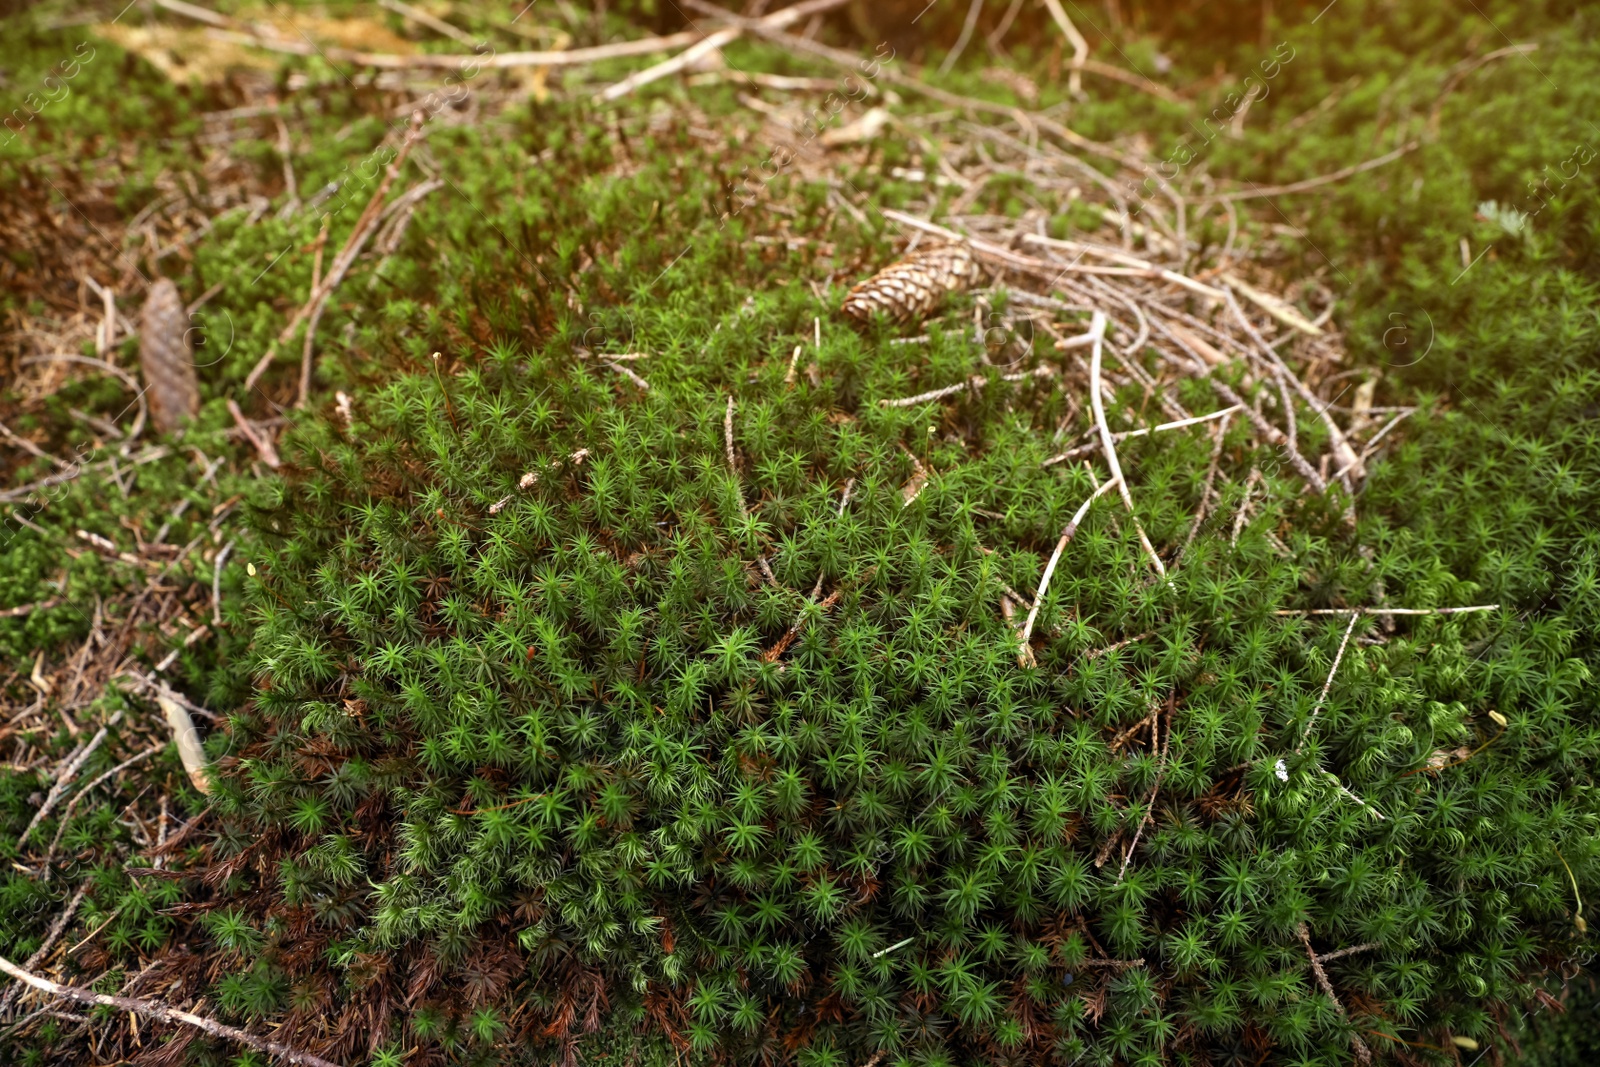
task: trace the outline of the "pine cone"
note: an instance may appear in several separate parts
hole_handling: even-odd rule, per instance
[[[154,424],[158,431],[165,433],[173,431],[198,410],[199,396],[196,372],[187,336],[189,319],[177,287],[170,279],[161,278],[152,285],[142,311],[140,330],[140,361]]]
[[[869,320],[875,310],[881,309],[901,323],[918,320],[936,310],[946,293],[965,289],[977,280],[977,266],[969,248],[961,244],[950,244],[909,255],[853,287],[840,310],[848,316],[862,322]]]

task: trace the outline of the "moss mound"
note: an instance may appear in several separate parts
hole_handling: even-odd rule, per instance
[[[1040,613],[1035,669],[1018,667],[1015,631],[999,610],[1009,588],[1032,588],[1061,526],[1093,488],[1085,471],[1040,467],[1060,396],[1048,383],[1001,383],[942,406],[886,410],[904,349],[830,325],[818,361],[820,387],[786,383],[784,354],[820,307],[791,291],[745,306],[702,341],[656,334],[645,308],[633,309],[648,392],[565,344],[526,356],[508,345],[399,378],[363,401],[349,427],[320,422],[299,434],[295,473],[257,505],[261,533],[275,552],[256,569],[258,698],[230,719],[219,807],[229,818],[209,880],[227,879],[214,927],[232,952],[276,947],[232,986],[237,1008],[296,989],[293,1021],[360,1016],[407,998],[403,1041],[490,1042],[525,1051],[631,1021],[699,1051],[850,1063],[873,1054],[1140,1062],[1169,1046],[1224,1056],[1273,1047],[1308,1063],[1401,1021],[1481,1033],[1478,999],[1503,993],[1571,930],[1552,842],[1570,836],[1577,814],[1558,767],[1593,742],[1547,729],[1566,713],[1474,695],[1484,642],[1507,639],[1498,615],[1422,617],[1383,644],[1353,645],[1301,752],[1347,620],[1274,615],[1277,609],[1367,595],[1378,576],[1395,602],[1470,599],[1476,590],[1425,564],[1373,568],[1333,513],[1302,508],[1290,549],[1257,521],[1231,547],[1226,530],[1203,533],[1168,585],[1147,579],[1135,531],[1115,510],[1092,511]],[[1210,446],[1200,439],[1141,457],[1142,524],[1157,545],[1182,543]],[[1320,954],[1359,948],[1328,965],[1350,996],[1348,1021],[1315,986],[1301,930]],[[939,333],[934,363],[975,362],[969,338]],[[1495,745],[1441,774],[1436,752]]]

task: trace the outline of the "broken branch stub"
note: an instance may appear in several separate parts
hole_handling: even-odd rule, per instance
[[[198,411],[199,397],[197,377],[187,336],[189,319],[176,285],[169,279],[161,278],[152,285],[142,310],[139,336],[141,369],[147,390],[154,422],[159,432],[170,433]]]

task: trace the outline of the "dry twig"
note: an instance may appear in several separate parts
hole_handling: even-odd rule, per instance
[[[174,1009],[153,1001],[96,993],[89,989],[60,984],[33,973],[0,956],[0,970],[35,989],[56,997],[91,1005],[110,1007],[160,1022],[193,1026],[214,1037],[238,1042],[301,1067],[338,1067],[338,1065],[312,1054],[296,1050],[280,1043],[198,1015]]]

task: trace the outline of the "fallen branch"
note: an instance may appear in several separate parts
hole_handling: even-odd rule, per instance
[[[1155,426],[1120,432],[1112,435],[1113,440],[1118,442],[1159,432],[1195,425],[1214,420],[1227,418],[1240,409],[1237,405],[1206,414],[1174,421]],[[1097,445],[1087,444],[1042,461],[1042,466],[1049,466],[1072,459],[1092,451]]]
[[[1329,999],[1338,1013],[1343,1018],[1348,1018],[1345,1008],[1337,996],[1321,964],[1321,959],[1312,947],[1307,925],[1303,921],[1297,924],[1297,933],[1306,951],[1316,981],[1321,990]],[[1351,1033],[1351,1041],[1357,1057],[1361,1064],[1369,1066],[1372,1062],[1371,1051],[1357,1034]]]
[[[58,829],[46,855],[43,880],[48,882],[50,877],[50,862],[59,844],[77,804],[95,788],[124,770],[162,751],[165,747],[165,742],[152,747],[124,761],[93,779],[77,793],[73,797],[58,819]],[[37,963],[38,959],[30,959],[24,966],[30,968]],[[0,1013],[4,1012],[4,1004],[0,1002]]]
[[[1072,517],[1064,528],[1045,570],[1019,638],[1018,666],[1034,666],[1035,662],[1029,643],[1033,627],[1055,569],[1062,554],[1094,501],[1120,483],[1120,474],[1097,488]]]
[[[1167,731],[1165,740],[1160,743],[1156,775],[1145,804],[1146,810],[1126,851],[1115,884],[1119,884],[1123,878],[1145,827],[1153,821],[1154,813],[1154,806],[1165,770],[1170,743],[1172,726],[1171,720],[1173,701],[1169,697]],[[1160,716],[1158,712],[1154,718],[1153,726],[1154,734],[1158,735],[1160,730]],[[1152,747],[1156,744],[1157,737],[1152,735]]]
[[[742,479],[739,472],[733,439],[733,417],[736,404],[731,393],[728,398],[724,422],[726,455],[730,473],[734,480],[740,509],[743,516],[748,520],[750,513],[743,496]],[[783,588],[776,579],[764,554],[758,556],[757,563],[766,581],[776,588]]]
[[[56,917],[39,948],[32,954],[24,965],[24,970],[30,970],[44,960],[75,914],[90,886],[89,881],[85,881],[78,889],[62,913]],[[9,1009],[21,987],[11,984],[0,999],[0,1015],[4,1015]]]
[[[1205,481],[1202,490],[1200,503],[1197,509],[1184,543],[1173,557],[1174,568],[1192,543],[1205,518],[1212,494],[1216,476],[1219,468],[1221,455],[1230,417],[1225,415],[1215,431],[1215,438]]]
[[[230,397],[226,400],[227,407],[242,434],[253,446],[264,463],[270,468],[277,469],[281,467],[281,460],[270,437],[259,429],[245,416],[236,400]]]
[[[610,86],[593,97],[593,103],[603,103],[610,102],[630,93],[633,89],[671,75],[691,66],[741,36],[743,29],[736,27],[719,30],[669,59],[633,74]]]
[[[253,389],[275,357],[278,346],[287,343],[301,322],[307,321],[297,405],[303,407],[308,399],[315,330],[327,301],[361,251],[378,218],[384,198],[420,135],[425,115],[419,110],[414,112],[410,126],[399,150],[388,167],[325,276],[313,289],[307,301],[295,314],[253,368],[245,380],[245,390]]]
[[[1271,346],[1264,339],[1245,315],[1229,290],[1226,301],[1234,316],[1251,340],[1257,344],[1266,358],[1268,365],[1274,368],[1281,379],[1286,379],[1307,405],[1315,411],[1327,430],[1336,453],[1347,470],[1355,466],[1359,474],[1359,457],[1349,443],[1344,433],[1329,413],[1329,405],[1318,398],[1288,366]],[[1346,484],[1347,491],[1351,488]]]
[[[1335,676],[1361,613],[1351,612],[1350,620],[1322,689],[1320,695],[1303,732],[1300,741],[1295,750],[1297,754],[1303,749],[1326,702]]]
[[[1347,614],[1389,616],[1395,615],[1416,616],[1472,613],[1497,610],[1502,606],[1497,603],[1484,605],[1419,609],[1372,607],[1308,609],[1286,609],[1274,611],[1274,615],[1287,616],[1343,615]]]
[[[179,0],[156,0],[157,6],[213,27],[206,34],[215,39],[293,55],[322,56],[330,61],[384,69],[432,69],[462,71],[471,68],[505,69],[530,66],[545,67],[583,65],[618,58],[656,53],[691,44],[705,36],[702,32],[693,30],[667,35],[566,51],[537,51],[490,54],[400,54],[359,52],[335,46],[321,46],[305,40],[288,40],[245,31],[247,27],[211,10]]]
[[[57,983],[19,967],[4,957],[0,957],[0,970],[33,988],[56,997],[90,1005],[111,1007],[157,1021],[192,1026],[214,1037],[235,1041],[261,1052],[278,1057],[291,1064],[307,1067],[340,1067],[332,1062],[222,1023],[147,1000],[96,993],[91,990]]]
[[[1369,942],[1318,955],[1316,958],[1319,964],[1382,947],[1381,942]]]
[[[909,407],[943,398],[970,389],[978,392],[988,384],[989,379],[981,375],[975,375],[963,382],[909,397],[893,399],[880,399],[878,403],[882,407],[890,408]],[[1056,373],[1053,367],[1042,365],[1031,371],[1019,372],[1000,376],[999,381],[1014,382],[1051,376]]]
[[[23,846],[32,832],[49,813],[64,794],[69,783],[81,767],[106,739],[110,728],[115,726],[123,718],[120,709],[112,717],[71,760],[63,770],[25,829],[18,839],[19,848]]]
[[[1247,190],[1240,190],[1197,198],[1196,205],[1294,194],[1321,187],[1387,164],[1420,147],[1421,141],[1411,141],[1392,151],[1375,158],[1320,176],[1284,185],[1272,186],[1253,186]]]
[[[1119,493],[1133,522],[1141,544],[1160,577],[1167,579],[1166,569],[1152,546],[1135,513],[1131,495],[1122,472],[1111,435],[1106,423],[1103,401],[1100,390],[1102,355],[1106,318],[1103,312],[1096,310],[1092,318],[1090,332],[1094,339],[1091,351],[1090,386],[1090,399],[1105,456],[1111,473],[1111,480],[1118,484]]]

